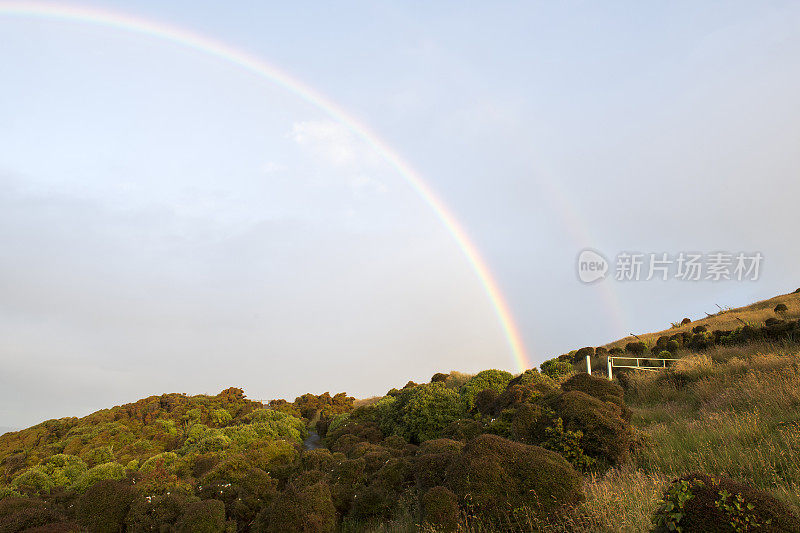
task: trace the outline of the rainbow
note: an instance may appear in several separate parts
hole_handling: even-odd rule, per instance
[[[309,103],[321,109],[345,126],[362,139],[396,170],[433,210],[457,243],[482,284],[501,325],[518,370],[522,371],[531,367],[522,339],[507,302],[484,260],[460,223],[434,191],[410,165],[384,141],[366,126],[321,94],[277,68],[252,55],[209,37],[181,28],[130,15],[77,6],[34,1],[0,1],[0,15],[52,18],[106,26],[161,39],[207,54],[236,65],[258,76],[268,80],[288,90]]]

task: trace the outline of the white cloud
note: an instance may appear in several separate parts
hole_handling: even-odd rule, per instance
[[[300,146],[306,148],[328,165],[332,165],[346,173],[345,182],[353,193],[359,195],[367,193],[385,194],[388,190],[383,181],[374,177],[382,170],[380,159],[371,148],[360,139],[347,127],[337,122],[326,120],[322,121],[306,121],[294,123],[289,136]]]
[[[362,151],[358,141],[350,130],[345,126],[333,121],[306,121],[293,124],[290,136],[297,144],[309,148],[328,162],[340,166],[352,166],[358,164],[362,157]]]

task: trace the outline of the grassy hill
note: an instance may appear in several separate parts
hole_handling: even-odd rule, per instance
[[[0,531],[330,532],[337,531],[611,531],[800,531],[800,294],[789,294],[682,326],[564,355],[517,376],[497,369],[474,374],[435,374],[428,383],[407,383],[378,397],[358,401],[344,394],[304,395],[292,401],[274,400],[266,404],[249,400],[234,387],[213,396],[160,395],[77,418],[54,420],[0,436]],[[604,350],[617,349],[653,354],[668,347],[679,362],[660,372],[620,371],[612,383],[603,377]],[[581,357],[590,352],[599,368],[597,377],[581,372]],[[323,447],[304,447],[309,432],[317,432]]]
[[[719,309],[708,316],[694,320],[684,325],[680,325],[681,320],[676,320],[675,326],[658,332],[637,334],[636,338],[631,336],[606,344],[605,348],[610,349],[615,347],[622,348],[629,342],[640,340],[646,343],[654,343],[658,337],[691,331],[695,327],[702,325],[707,327],[708,331],[719,330],[733,330],[745,324],[763,324],[768,318],[777,317],[789,320],[800,320],[800,293],[796,292],[778,296],[742,307],[730,309]],[[774,309],[781,304],[787,306],[787,311],[776,314]]]

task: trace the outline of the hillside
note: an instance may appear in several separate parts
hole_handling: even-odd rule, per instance
[[[652,344],[660,336],[689,332],[696,326],[705,326],[709,331],[718,330],[733,330],[745,324],[762,324],[769,318],[778,316],[787,320],[800,320],[800,289],[792,293],[778,296],[738,308],[720,310],[718,309],[710,315],[694,320],[684,325],[679,325],[681,318],[675,321],[678,326],[652,333],[636,333],[637,337],[631,336],[606,344],[604,348],[611,349],[615,347],[624,348],[626,343],[639,340]],[[787,310],[779,315],[773,309],[782,304],[786,306]]]
[[[0,436],[0,531],[330,532],[337,531],[800,531],[800,320],[796,320],[800,294],[790,294],[696,321],[684,327],[641,336],[641,347],[625,339],[604,347],[577,350],[516,376],[500,370],[434,375],[428,383],[408,383],[379,397],[359,401],[344,394],[303,395],[292,402],[278,399],[265,404],[248,400],[241,389],[231,388],[213,396],[160,395],[77,418],[54,420]],[[580,372],[579,358],[590,351],[600,365],[604,348],[652,353],[667,348],[681,361],[661,372],[619,372],[614,381]],[[773,310],[781,302],[787,312]]]

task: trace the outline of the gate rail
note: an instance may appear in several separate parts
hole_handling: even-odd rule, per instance
[[[613,379],[613,368],[627,368],[650,371],[659,371],[667,368],[667,362],[672,362],[680,360],[680,358],[668,358],[646,357],[622,356],[608,356],[607,360],[608,376],[609,380]],[[642,361],[661,361],[661,366],[643,366],[639,363]],[[635,361],[636,365],[626,364],[615,364],[614,360],[620,360]]]

